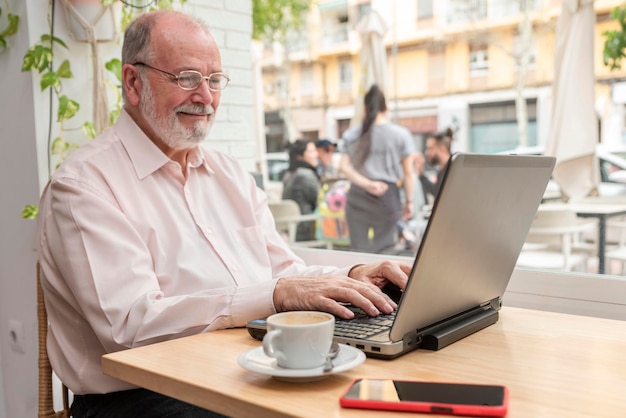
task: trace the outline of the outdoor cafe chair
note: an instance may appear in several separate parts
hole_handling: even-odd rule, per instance
[[[596,226],[595,222],[578,218],[575,212],[570,209],[559,207],[552,208],[548,205],[542,205],[537,212],[530,229],[525,243],[517,262],[517,267],[522,267],[561,271],[571,271],[577,269],[584,272],[590,253],[580,238],[585,231],[593,230]]]
[[[297,202],[290,199],[284,199],[277,202],[270,202],[269,207],[274,217],[276,229],[285,236],[290,246],[297,246],[323,248],[332,249],[332,243],[320,240],[296,241],[297,224],[302,221],[316,221],[320,216],[316,214],[303,215]]]

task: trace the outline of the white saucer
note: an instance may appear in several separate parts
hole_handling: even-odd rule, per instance
[[[276,364],[276,359],[266,356],[261,346],[247,351],[240,355],[238,359],[239,365],[245,369],[255,372],[272,376],[278,380],[293,382],[310,382],[324,379],[332,374],[343,372],[353,368],[363,363],[366,358],[365,354],[360,350],[344,344],[339,344],[340,350],[338,354],[332,361],[333,365],[333,369],[325,373],[322,366],[310,369],[289,369],[281,367]]]

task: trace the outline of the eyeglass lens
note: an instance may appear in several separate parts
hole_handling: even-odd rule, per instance
[[[189,90],[195,89],[201,83],[203,79],[207,79],[209,88],[210,90],[217,91],[224,89],[227,85],[229,80],[224,74],[218,73],[212,74],[208,76],[203,76],[200,72],[190,70],[180,72],[178,78],[178,83],[181,88]]]

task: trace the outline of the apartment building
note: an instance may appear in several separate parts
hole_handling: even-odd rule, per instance
[[[330,138],[336,141],[350,124],[357,122],[362,99],[361,35],[356,30],[358,24],[368,13],[375,13],[381,18],[384,30],[385,61],[387,72],[384,85],[391,119],[411,130],[419,148],[426,133],[452,127],[457,131],[454,150],[478,152],[496,152],[520,146],[515,102],[518,98],[526,103],[528,124],[526,146],[544,145],[549,132],[553,80],[556,24],[561,12],[561,0],[315,0],[308,14],[306,31],[290,36],[286,44],[266,47],[262,62],[263,105],[265,113],[267,152],[280,150],[286,138]],[[594,4],[596,15],[594,58],[596,85],[596,110],[603,143],[623,144],[625,113],[621,82],[626,75],[626,71],[611,71],[602,63],[603,31],[618,27],[609,15],[612,9],[623,4],[622,0],[596,0]],[[520,82],[520,74],[525,74],[524,81]]]

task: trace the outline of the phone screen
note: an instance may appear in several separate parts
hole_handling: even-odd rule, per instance
[[[350,399],[366,401],[399,402],[404,401],[464,405],[495,406],[502,406],[505,401],[505,388],[501,386],[443,383],[408,381],[402,381],[371,379],[362,379],[356,381],[344,395],[345,399]]]

